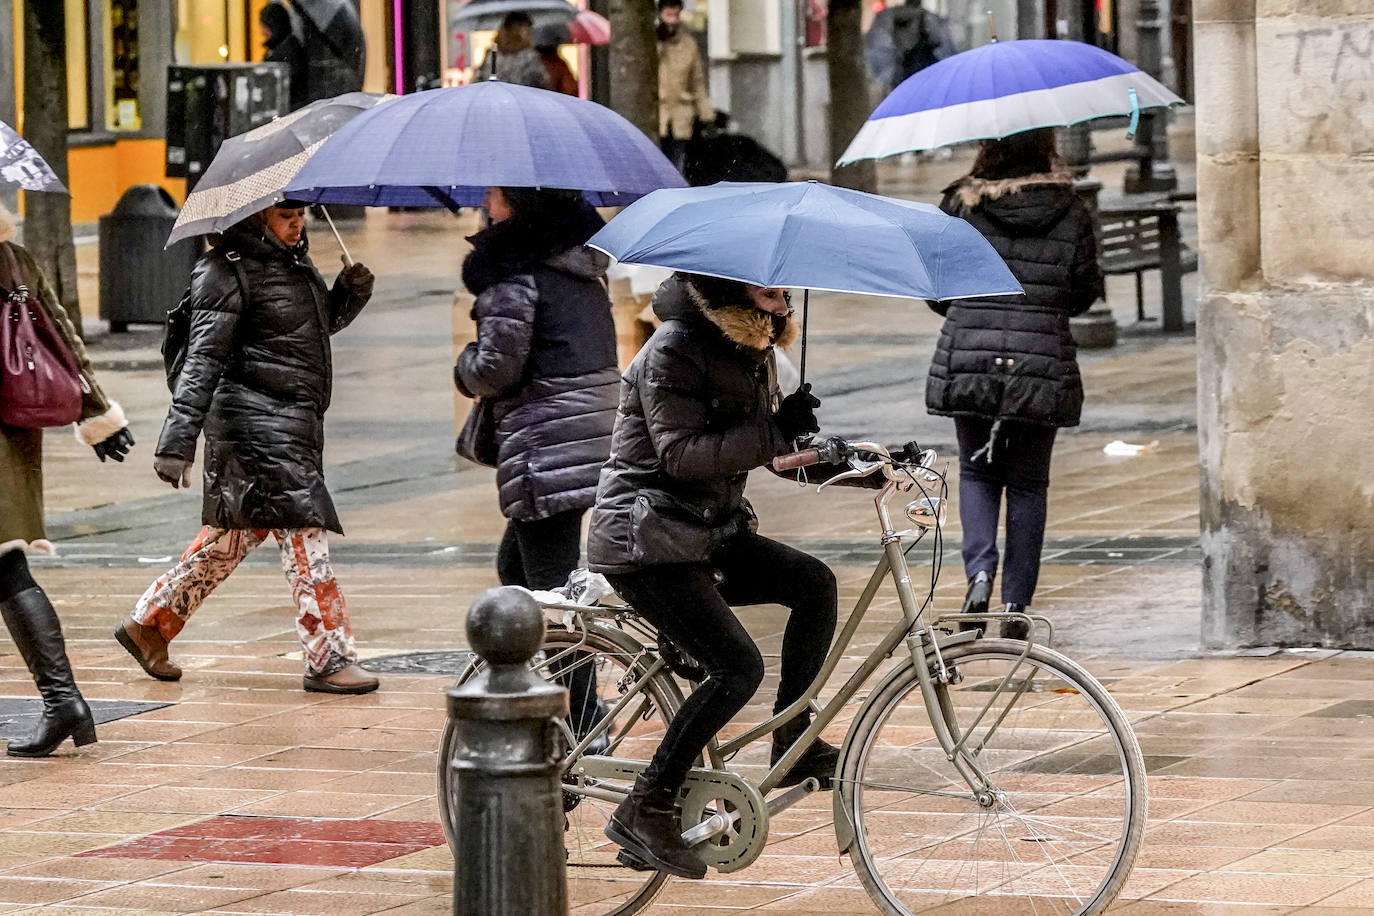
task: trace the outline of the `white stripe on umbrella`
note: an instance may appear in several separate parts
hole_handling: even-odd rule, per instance
[[[1128,89],[1135,88],[1142,108],[1165,106],[1179,102],[1178,97],[1147,74],[1138,71],[1065,86],[1037,90],[867,121],[838,161],[840,165],[912,151],[931,149],[974,140],[1002,137],[1036,128],[1065,126],[1100,117],[1129,114],[1131,107]]]

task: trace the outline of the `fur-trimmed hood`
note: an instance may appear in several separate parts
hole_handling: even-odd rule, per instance
[[[653,302],[654,311],[661,320],[679,319],[704,320],[718,329],[726,338],[740,347],[761,356],[770,347],[790,348],[800,333],[793,316],[775,316],[761,310],[750,303],[712,303],[684,277],[674,275],[660,290]]]
[[[1058,222],[1072,203],[1074,195],[1072,174],[1064,170],[996,180],[966,177],[947,188],[946,193],[968,210],[979,209],[991,219],[1018,234],[1037,233]]]

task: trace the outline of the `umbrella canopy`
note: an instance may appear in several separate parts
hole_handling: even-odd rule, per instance
[[[321,35],[337,57],[344,62],[362,78],[365,56],[365,41],[357,7],[352,0],[292,0],[294,8]]]
[[[524,12],[528,14],[536,27],[547,24],[565,24],[571,22],[578,12],[577,8],[565,0],[470,0],[450,15],[450,28],[455,31],[477,31],[498,29],[505,15],[512,12]]]
[[[987,240],[971,225],[930,205],[832,187],[812,181],[793,183],[720,183],[706,187],[657,191],[628,207],[587,243],[623,262],[718,276],[766,287],[789,287],[936,300],[1017,294],[1023,290]]]
[[[1130,114],[1134,110],[1180,104],[1183,100],[1126,60],[1089,44],[1053,39],[1031,39],[991,43],[947,58],[912,75],[889,94],[868,119],[840,159],[839,164],[945,146],[973,140],[995,138],[1044,127],[1063,126],[1102,117]]]
[[[330,135],[366,110],[391,97],[359,92],[321,100],[245,133],[226,140],[181,209],[167,242],[168,246],[190,236],[223,231],[244,218],[285,198],[284,188]]]
[[[289,196],[310,201],[386,206],[448,207],[477,206],[489,186],[580,189],[595,206],[622,205],[659,188],[683,187],[686,183],[654,143],[620,115],[596,103],[546,90],[489,80],[466,86],[435,89],[407,95],[363,113],[325,142],[286,189]]]
[[[0,184],[17,187],[27,191],[69,193],[52,169],[33,147],[8,125],[0,121]]]
[[[581,10],[571,21],[547,23],[536,27],[534,31],[534,44],[535,48],[566,44],[583,44],[597,46],[609,44],[611,34],[610,21],[603,16],[591,10]]]

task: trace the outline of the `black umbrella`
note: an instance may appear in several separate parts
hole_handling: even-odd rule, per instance
[[[357,8],[351,0],[293,0],[293,6],[323,38],[338,59],[343,61],[361,78],[365,62],[365,42]]]
[[[477,31],[498,29],[507,13],[524,12],[530,16],[536,27],[547,24],[569,24],[578,13],[578,8],[565,0],[470,0],[451,16],[451,25],[457,31]]]

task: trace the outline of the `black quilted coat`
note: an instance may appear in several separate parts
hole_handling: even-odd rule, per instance
[[[572,224],[532,224],[517,215],[472,237],[474,249],[463,265],[463,282],[476,297],[474,312],[478,338],[461,353],[454,371],[456,385],[465,396],[493,399],[497,424],[498,458],[497,476],[502,513],[509,519],[528,521],[592,507],[600,467],[609,453],[619,379],[615,333],[609,298],[603,280],[608,261],[604,255],[581,245],[602,223],[590,206],[579,213],[563,214]]]
[[[930,413],[1025,421],[1055,427],[1077,426],[1084,396],[1068,319],[1086,311],[1104,292],[1091,217],[1074,192],[1068,176],[1043,174],[996,181],[967,178],[947,189],[942,209],[973,224],[988,239],[1024,288],[1026,295],[930,304],[946,318],[927,379],[926,402]]]
[[[771,317],[749,305],[708,308],[696,292],[675,277],[661,288],[653,305],[663,323],[633,361],[623,379],[611,455],[602,473],[588,541],[589,566],[599,573],[625,573],[653,565],[706,561],[710,554],[752,522],[753,515],[743,495],[748,472],[791,448],[772,417],[780,402],[771,337]],[[782,345],[796,335],[789,320]]]
[[[205,434],[203,524],[230,529],[293,528],[319,527],[341,533],[342,529],[322,473],[323,419],[330,402],[332,383],[331,335],[347,326],[367,303],[337,282],[330,291],[309,259],[304,241],[290,249],[269,233],[242,223],[223,234],[222,242],[199,260],[191,278],[192,313],[186,357],[155,454],[193,459],[199,434]],[[237,253],[248,291],[246,301],[225,253]]]

